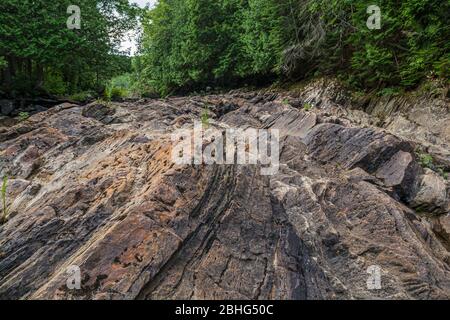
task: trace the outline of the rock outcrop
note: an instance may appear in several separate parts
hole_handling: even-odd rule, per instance
[[[436,160],[450,172],[450,113],[450,99],[448,95],[449,90],[442,90],[442,94],[437,94],[432,90],[420,92],[412,92],[408,94],[385,96],[380,97],[364,95],[356,99],[351,92],[344,90],[335,79],[319,79],[305,85],[300,91],[295,94],[294,104],[302,106],[306,103],[325,109],[341,119],[348,120],[360,126],[375,126],[380,127],[404,139],[420,143],[421,148],[425,151],[433,154]]]
[[[0,298],[8,299],[379,299],[450,299],[450,245],[448,181],[421,167],[414,152],[414,142],[396,136],[380,128],[358,125],[329,108],[303,108],[303,103],[286,103],[281,95],[231,92],[229,95],[145,100],[134,103],[92,104],[84,107],[72,104],[64,104],[35,115],[28,120],[11,127],[0,128],[0,175],[10,175],[7,198],[11,205],[9,221],[0,228]],[[172,162],[172,134],[176,129],[192,127],[194,121],[201,118],[205,108],[209,108],[209,126],[223,130],[227,128],[269,128],[281,130],[280,170],[272,176],[260,175],[259,165],[177,165]],[[66,286],[68,266],[79,266],[81,273],[81,290],[71,290]],[[379,266],[381,273],[381,288],[368,287],[370,266]]]

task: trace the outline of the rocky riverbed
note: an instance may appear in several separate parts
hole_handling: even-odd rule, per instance
[[[94,103],[84,106],[66,103],[37,114],[16,125],[0,127],[0,176],[9,175],[7,198],[11,205],[9,221],[0,227],[0,299],[407,299],[450,299],[450,188],[443,174],[450,169],[448,122],[432,125],[431,120],[414,121],[410,115],[391,108],[381,124],[371,108],[353,108],[330,89],[324,90],[316,86],[299,94],[281,93],[233,92],[229,94],[142,100],[132,103]],[[171,155],[172,145],[171,134],[177,129],[190,127],[208,112],[208,126],[222,130],[229,128],[271,128],[280,130],[280,169],[274,176],[262,176],[258,165],[174,165]],[[81,290],[71,290],[66,286],[68,266],[79,266],[81,273]],[[381,288],[375,289],[367,285],[370,266],[377,266],[381,273]],[[424,168],[419,152],[431,153],[440,171]],[[436,121],[450,119],[445,111]],[[439,104],[427,114],[435,115]],[[448,100],[443,100],[442,108],[448,108]]]

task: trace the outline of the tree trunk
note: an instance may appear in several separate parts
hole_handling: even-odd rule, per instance
[[[10,90],[12,81],[12,76],[11,71],[10,60],[9,56],[6,57],[7,65],[3,70],[3,77],[4,85],[8,92]]]
[[[17,74],[22,74],[24,71],[24,59],[22,58],[16,58],[16,64],[17,68],[16,70]]]
[[[33,75],[32,61],[31,58],[27,58],[26,61],[26,66],[27,70],[26,71],[29,79],[32,79]]]
[[[16,75],[17,71],[17,58],[14,56],[8,56],[8,66],[10,70],[11,79],[12,77],[13,79]]]
[[[36,69],[36,88],[40,89],[43,87],[44,83],[44,68],[42,64],[38,63],[37,62]]]

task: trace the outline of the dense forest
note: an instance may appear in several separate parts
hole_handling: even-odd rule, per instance
[[[2,91],[7,94],[19,95],[42,91],[63,95],[89,91],[101,93],[108,84],[138,95],[153,94],[165,95],[214,87],[234,87],[246,84],[267,84],[278,80],[294,81],[307,77],[330,75],[355,88],[367,90],[401,90],[413,88],[427,78],[448,80],[450,73],[450,0],[379,0],[376,4],[380,9],[381,29],[369,29],[366,24],[371,14],[368,1],[329,0],[159,0],[153,9],[141,10],[124,0],[75,0],[82,11],[82,27],[78,30],[66,29],[67,7],[74,1],[64,0],[53,3],[43,0],[3,0],[0,5],[0,60]],[[135,28],[142,28],[138,54],[131,58],[117,50],[121,39],[126,31]],[[119,95],[128,93],[119,91]]]
[[[450,2],[446,0],[398,0],[377,1],[381,14],[381,30],[372,30],[365,25],[369,16],[367,9],[370,3],[366,1],[328,0],[160,0],[156,8],[145,15],[144,22],[144,36],[142,46],[143,81],[160,93],[167,94],[180,89],[191,90],[199,86],[216,85],[229,85],[237,81],[260,80],[278,78],[296,79],[308,76],[334,74],[352,86],[368,89],[373,88],[398,87],[407,88],[415,86],[426,77],[449,78],[450,62],[450,31],[449,26]]]
[[[106,81],[115,75],[129,71],[131,67],[130,58],[117,51],[124,33],[136,27],[138,8],[129,4],[127,0],[60,0],[56,1],[40,0],[1,0],[0,5],[0,40],[1,92],[16,97],[46,93],[57,95],[67,95],[91,90],[94,92],[101,91]],[[68,10],[74,2],[80,9],[80,27],[71,29],[67,25],[72,12]]]

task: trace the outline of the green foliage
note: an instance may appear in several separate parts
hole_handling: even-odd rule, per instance
[[[95,93],[91,91],[83,91],[69,96],[68,98],[71,102],[72,101],[80,103],[85,103],[95,98]]]
[[[2,215],[0,220],[0,224],[3,224],[7,222],[8,216],[9,215],[6,196],[7,190],[8,177],[4,175],[2,183],[2,187],[0,191],[0,193],[2,201]]]
[[[283,49],[283,45],[285,38],[283,26],[284,28],[283,6],[288,2],[284,1],[250,0],[247,6],[244,6],[239,20],[242,20],[237,24],[242,25],[241,33],[238,37],[243,59],[237,62],[241,71],[240,75],[244,77],[255,75],[261,75],[273,73],[278,73]]]
[[[449,173],[445,171],[443,167],[435,164],[435,162],[431,154],[421,153],[420,152],[417,154],[419,159],[419,163],[423,168],[427,168],[432,170],[436,172],[440,175],[446,180],[450,179],[449,178]]]
[[[201,120],[203,127],[207,128],[209,127],[209,123],[210,119],[208,109],[206,108],[204,108],[201,115]]]
[[[12,77],[11,85],[10,85],[9,89],[12,94],[16,96],[28,96],[33,95],[35,86],[35,81],[33,78],[29,78],[26,74],[22,73],[19,73]]]
[[[124,67],[129,71],[131,67],[130,59],[118,53],[122,35],[136,25],[136,18],[140,11],[136,6],[129,4],[127,0],[78,0],[74,2],[70,0],[62,0],[51,2],[44,0],[1,0],[0,5],[0,57],[0,68],[4,69],[0,84],[10,96],[19,96],[25,93],[34,94],[44,90],[49,93],[58,95],[78,92],[90,89],[96,89],[112,76],[125,72]],[[74,4],[78,5],[81,9],[81,29],[69,30],[66,25],[68,17],[67,8]],[[9,64],[5,67],[5,60]]]
[[[445,76],[445,67],[450,62],[449,55],[450,46],[448,40],[450,36],[448,25],[448,13],[450,9],[450,2],[437,0],[409,0],[403,1],[385,0],[377,3],[381,10],[381,30],[371,30],[365,26],[368,15],[366,11],[368,5],[366,1],[341,1],[335,0],[328,3],[339,6],[342,11],[342,23],[333,32],[342,36],[341,48],[337,55],[333,54],[333,48],[326,46],[324,50],[324,60],[329,54],[346,62],[342,67],[334,70],[342,70],[342,78],[354,86],[364,88],[380,88],[398,86],[409,88],[416,86],[419,82],[427,77],[436,75]],[[318,12],[324,17],[323,10],[328,9],[323,0]],[[334,20],[325,18],[328,24]],[[327,39],[331,34],[327,32]]]
[[[131,74],[127,73],[122,75],[114,77],[109,81],[104,95],[107,100],[114,100],[112,101],[120,100],[127,97],[131,94],[132,87],[132,83]]]
[[[303,106],[303,109],[306,111],[310,111],[313,107],[311,104],[307,103],[306,102]]]
[[[131,88],[132,83],[131,76],[129,73],[127,73],[115,77],[110,80],[110,84],[112,87],[116,87],[121,88],[126,90],[130,90]]]
[[[402,91],[398,88],[390,87],[389,88],[385,88],[380,90],[378,93],[379,96],[395,96],[400,94],[401,92]]]
[[[356,89],[369,90],[374,89],[383,90],[382,95],[390,95],[417,86],[423,79],[440,77],[448,80],[450,73],[450,30],[448,23],[449,1],[431,0],[382,0],[377,3],[381,10],[381,30],[371,30],[366,26],[368,1],[358,0],[276,0],[160,0],[155,8],[147,12],[143,20],[142,55],[137,67],[140,87],[150,88],[163,95],[179,91],[203,90],[207,86],[228,86],[263,79],[270,79],[274,76],[293,78],[334,74]]]
[[[154,87],[151,86],[147,80],[143,75],[143,58],[139,55],[132,58],[132,71],[130,75],[131,84],[130,95],[133,96],[141,96],[145,98],[159,98],[160,94],[156,91]]]
[[[0,56],[0,69],[5,68],[3,67],[7,66],[7,63],[4,57],[2,56]]]
[[[443,79],[447,79],[447,82],[450,78],[450,53],[448,53],[439,58],[439,60],[435,61],[433,64],[434,69],[437,75]]]
[[[229,86],[243,78],[263,78],[275,72],[281,57],[282,48],[280,8],[276,0],[251,0],[247,1],[237,0],[161,0],[156,7],[145,15],[143,20],[142,57],[142,82],[164,96],[176,91],[188,91],[201,90],[208,86]]]
[[[19,121],[21,122],[27,120],[30,116],[28,112],[20,112],[18,116]]]
[[[428,154],[421,153],[420,155],[419,153],[419,161],[420,165],[424,168],[428,168],[433,170],[434,168],[434,161],[432,156]]]
[[[64,80],[62,74],[59,72],[52,71],[48,73],[47,73],[44,85],[43,86],[44,90],[49,93],[53,95],[58,95],[62,96],[68,92],[68,85]]]
[[[110,100],[114,101],[121,100],[121,99],[126,97],[127,93],[123,88],[117,87],[112,87],[109,92],[109,96]]]

